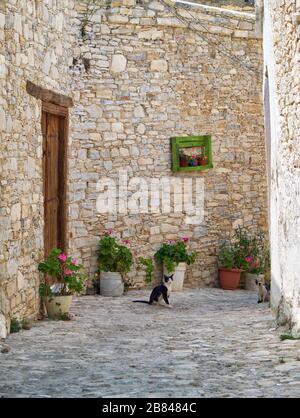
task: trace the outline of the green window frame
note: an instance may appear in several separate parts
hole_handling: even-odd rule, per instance
[[[213,168],[212,160],[212,156],[211,135],[203,135],[201,136],[171,137],[172,159],[172,171],[176,172],[183,171],[189,172],[192,171],[201,171]],[[184,148],[191,148],[194,147],[200,147],[204,150],[204,154],[207,159],[207,163],[205,165],[189,166],[184,167],[180,165],[180,150]]]

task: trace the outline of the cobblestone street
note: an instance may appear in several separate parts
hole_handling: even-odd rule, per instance
[[[243,291],[232,292],[206,288],[198,290],[189,290],[171,295],[173,309],[130,303],[133,299],[148,298],[149,291],[131,291],[122,297],[113,299],[96,296],[81,297],[74,301],[72,311],[75,317],[72,321],[64,322],[47,321],[37,322],[31,330],[11,335],[6,342],[12,348],[8,354],[0,354],[0,397],[190,397],[300,397],[300,340],[280,340],[281,330],[275,330],[273,319],[267,305],[258,305],[255,293]]]

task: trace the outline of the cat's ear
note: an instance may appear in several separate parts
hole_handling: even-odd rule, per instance
[[[169,277],[173,282],[173,278],[174,274],[173,274]]]
[[[166,281],[168,281],[168,276],[164,275],[164,281],[168,282]]]

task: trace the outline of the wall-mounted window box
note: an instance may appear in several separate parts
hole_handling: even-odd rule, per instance
[[[213,167],[212,160],[211,137],[210,135],[204,135],[201,136],[175,137],[171,138],[172,154],[172,171],[176,172],[181,171],[193,171],[206,170]]]

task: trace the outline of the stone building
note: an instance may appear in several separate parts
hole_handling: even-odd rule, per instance
[[[272,304],[278,314],[279,321],[284,323],[288,321],[295,330],[300,330],[300,260],[299,255],[300,233],[300,222],[299,218],[300,204],[300,157],[299,138],[300,128],[299,109],[300,93],[299,89],[300,83],[300,0],[264,0],[264,67],[265,79],[264,83],[268,168],[269,194],[269,215],[272,269]]]
[[[222,239],[240,224],[252,229],[266,228],[266,192],[264,134],[262,103],[262,71],[263,65],[262,38],[255,28],[255,15],[199,5],[193,6],[146,0],[136,5],[134,0],[113,1],[105,7],[100,3],[90,7],[88,1],[72,1],[6,0],[0,4],[0,71],[1,83],[0,106],[0,190],[0,329],[8,326],[10,318],[36,315],[38,308],[38,274],[37,265],[46,249],[57,243],[82,260],[88,274],[96,272],[96,249],[98,239],[106,228],[113,228],[120,239],[129,239],[134,254],[151,256],[161,243],[185,235],[189,236],[191,248],[198,252],[197,262],[189,269],[187,284],[191,286],[215,285],[217,278],[216,252]],[[133,177],[152,178],[196,178],[200,173],[174,173],[171,169],[170,137],[211,134],[213,168],[201,172],[205,190],[204,221],[200,224],[186,224],[184,213],[125,213],[102,214],[96,210],[97,182],[105,176],[116,180],[121,169],[126,171],[129,183]],[[126,279],[132,286],[143,286],[143,277],[134,267]],[[48,209],[44,212],[44,200]]]

